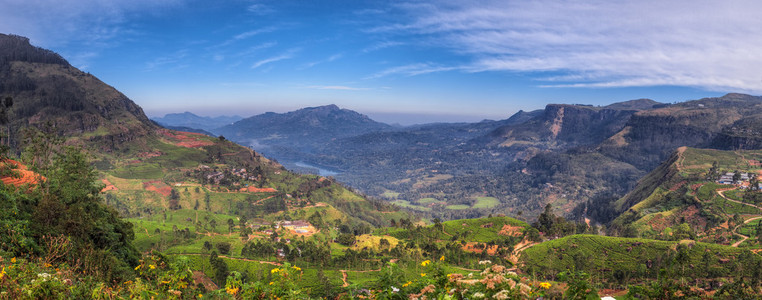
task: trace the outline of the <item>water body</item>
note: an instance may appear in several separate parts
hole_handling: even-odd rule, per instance
[[[325,169],[312,165],[302,162],[295,162],[294,165],[305,168],[317,169],[318,171],[318,175],[323,176],[334,176],[340,173],[338,172],[337,172]]]

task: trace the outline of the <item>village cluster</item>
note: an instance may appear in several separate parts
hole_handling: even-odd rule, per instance
[[[756,183],[756,186],[751,186],[751,182],[757,177],[754,173],[742,172],[727,172],[724,174],[722,174],[716,182],[720,184],[735,185],[742,189],[746,189],[750,188],[755,190],[762,189],[762,183]]]

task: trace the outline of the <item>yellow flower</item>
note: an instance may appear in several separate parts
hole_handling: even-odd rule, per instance
[[[187,283],[183,282],[181,282],[177,285],[182,289],[185,289],[187,287]]]
[[[273,285],[275,283],[273,282],[269,282],[269,285]]]
[[[426,273],[421,273],[420,275],[421,277],[425,277],[426,275]]]
[[[439,260],[442,261],[446,260],[445,259],[445,256],[443,255],[442,255]]]
[[[421,266],[425,266],[424,267],[431,263],[431,262],[430,260],[426,260],[422,262],[421,265]]]
[[[49,268],[52,267],[52,264],[46,263],[44,265],[45,268]]]
[[[4,268],[3,266],[2,271],[0,271],[0,279],[1,279],[5,276],[6,272],[5,271],[5,266]]]
[[[199,298],[203,298],[203,294],[199,294],[198,297]]]
[[[134,268],[135,271],[139,270],[142,266],[143,265],[139,265]]]
[[[301,268],[300,268],[296,266],[291,267],[297,271],[301,271]]]
[[[406,287],[412,284],[412,281],[408,281],[408,282],[402,285],[402,287]]]
[[[280,270],[277,268],[275,268],[271,270],[271,273],[275,274],[273,273],[278,273]]]
[[[154,268],[155,270],[156,266],[152,264],[148,266],[150,267],[149,268],[153,270]]]
[[[231,295],[235,295],[238,291],[238,288],[228,288],[227,287],[226,292]]]
[[[14,256],[11,260],[11,263],[16,263],[16,259]]]
[[[171,281],[162,281],[163,284],[167,284],[171,283]]]
[[[550,283],[546,282],[542,282],[541,284],[540,282],[540,287],[545,289],[549,289],[551,285]]]

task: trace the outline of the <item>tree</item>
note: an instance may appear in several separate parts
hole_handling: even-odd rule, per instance
[[[176,190],[172,189],[171,190],[169,198],[169,208],[173,210],[176,210],[181,208],[180,204],[179,203],[179,194]]]
[[[230,217],[227,221],[227,222],[229,229],[229,233],[233,233],[232,232],[235,226],[235,223],[233,219],[231,218]]]
[[[230,254],[231,246],[231,244],[227,242],[221,242],[215,244],[215,248],[219,251],[220,254],[226,254],[224,255]]]

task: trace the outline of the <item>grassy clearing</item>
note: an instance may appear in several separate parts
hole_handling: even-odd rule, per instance
[[[459,205],[448,205],[445,207],[446,209],[455,210],[462,210],[471,208],[470,206],[461,204]]]
[[[473,208],[492,208],[496,206],[500,203],[498,199],[493,197],[476,197],[477,202],[473,205]]]
[[[398,206],[415,210],[427,211],[431,211],[431,208],[421,206],[412,204],[411,205],[410,201],[404,200],[397,200],[390,202]]]

